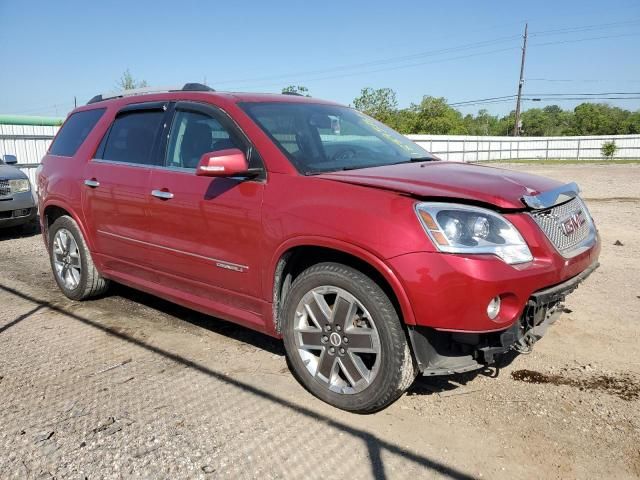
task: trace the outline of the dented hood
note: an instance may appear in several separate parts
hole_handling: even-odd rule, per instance
[[[502,209],[522,209],[526,207],[522,200],[523,195],[534,195],[561,186],[560,182],[543,177],[509,170],[478,165],[438,161],[432,162],[410,163],[326,173],[317,176],[321,178],[405,193],[419,198],[446,199],[459,199],[490,204]]]

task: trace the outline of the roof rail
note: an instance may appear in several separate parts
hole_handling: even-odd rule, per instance
[[[87,103],[87,105],[109,99],[126,97],[129,96],[146,94],[181,91],[190,91],[213,92],[216,90],[206,85],[198,83],[187,83],[180,87],[168,87],[164,88],[160,87],[148,87],[118,91],[104,94],[99,94],[91,98]]]

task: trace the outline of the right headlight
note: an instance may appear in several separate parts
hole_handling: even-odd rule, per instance
[[[426,232],[440,251],[448,253],[467,254],[489,254],[496,255],[508,264],[524,263],[534,259],[526,243],[518,231],[508,220],[498,213],[483,208],[457,204],[429,202],[416,203],[416,212],[419,219]]]
[[[9,184],[11,193],[21,193],[30,191],[30,183],[28,179],[10,179]]]

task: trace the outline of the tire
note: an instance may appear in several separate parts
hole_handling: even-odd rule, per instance
[[[72,300],[83,300],[103,294],[107,291],[110,282],[99,274],[92,259],[90,252],[75,220],[68,216],[60,216],[49,229],[49,254],[52,271],[57,284],[64,294]]]
[[[357,413],[373,413],[386,407],[400,397],[416,378],[416,367],[408,343],[406,334],[394,306],[378,284],[356,269],[341,264],[328,262],[314,265],[301,273],[294,281],[285,299],[282,319],[284,343],[289,364],[295,376],[304,387],[320,399],[338,408]]]

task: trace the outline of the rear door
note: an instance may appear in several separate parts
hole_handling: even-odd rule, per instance
[[[165,168],[152,170],[150,190],[154,194],[150,201],[149,240],[154,246],[155,265],[166,284],[190,294],[195,294],[205,301],[209,299],[234,307],[260,313],[258,298],[261,292],[260,272],[262,244],[261,210],[264,187],[264,176],[256,178],[216,178],[195,176],[195,168],[203,153],[232,148],[238,148],[244,151],[250,160],[250,167],[262,167],[262,162],[246,137],[226,114],[211,106],[193,102],[177,102],[166,145]]]
[[[149,185],[151,170],[154,166],[159,166],[162,160],[158,153],[158,144],[164,127],[168,103],[145,103],[128,106],[119,111],[114,121],[102,140],[94,158],[87,163],[84,178],[83,209],[96,244],[95,249],[106,267],[137,276],[151,277],[147,270],[138,267],[150,265],[150,260],[147,254],[149,237]]]

